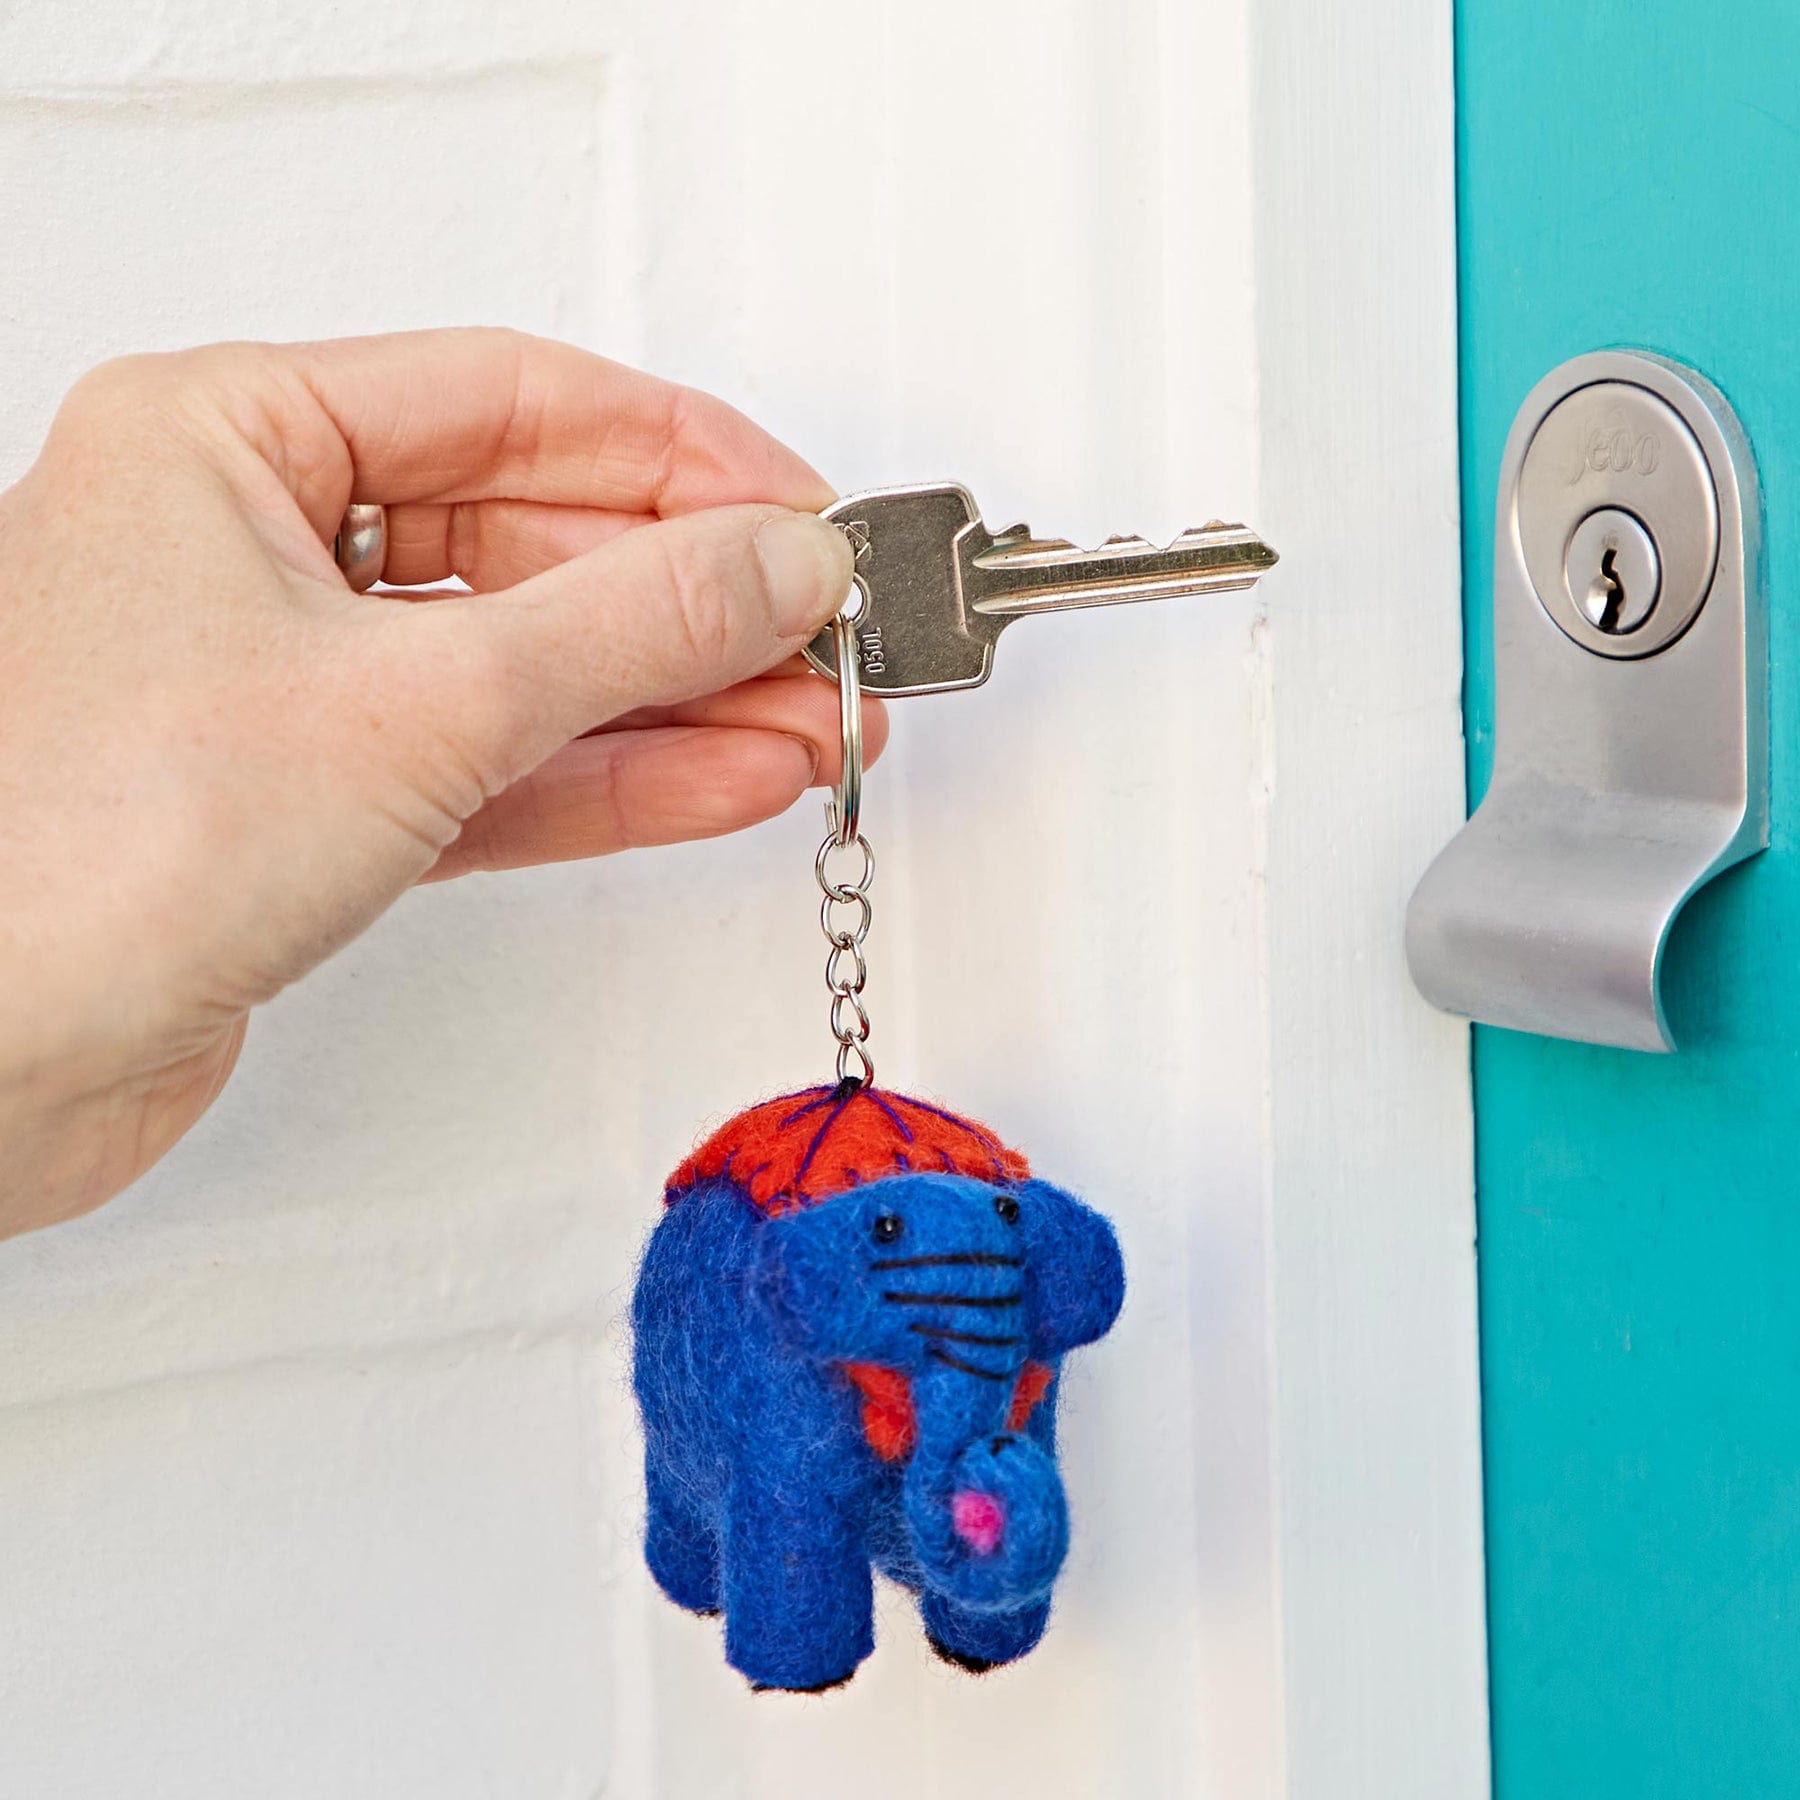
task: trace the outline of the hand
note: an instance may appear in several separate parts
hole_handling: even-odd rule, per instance
[[[773,815],[837,769],[836,695],[794,656],[849,592],[850,556],[841,533],[809,515],[834,497],[813,470],[724,404],[560,345],[500,332],[448,331],[297,346],[224,345],[103,365],[71,390],[35,465],[0,505],[0,1235],[97,1206],[142,1172],[204,1112],[235,1065],[249,1012],[353,938],[417,881],[722,833]],[[458,576],[474,591],[430,598],[350,592],[329,547],[351,500],[389,506],[388,582],[413,585]],[[879,705],[865,721],[871,754],[885,735]]]

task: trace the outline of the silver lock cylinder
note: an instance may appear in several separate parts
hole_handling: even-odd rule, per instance
[[[1515,502],[1520,548],[1533,589],[1556,624],[1581,646],[1604,657],[1637,658],[1661,652],[1690,626],[1710,591],[1718,551],[1718,499],[1708,461],[1694,433],[1667,401],[1638,383],[1611,380],[1587,384],[1559,400],[1533,431],[1516,483]],[[1607,574],[1617,579],[1617,606],[1608,606]],[[1617,621],[1635,615],[1637,625],[1625,628]],[[1608,547],[1615,553],[1610,570],[1604,566]]]
[[[1501,464],[1493,589],[1495,748],[1492,782],[1479,808],[1421,879],[1407,913],[1407,954],[1416,985],[1440,1009],[1529,1032],[1650,1051],[1673,1048],[1660,994],[1661,959],[1672,923],[1693,892],[1716,873],[1768,845],[1767,622],[1761,581],[1760,508],[1753,457],[1729,403],[1697,372],[1646,353],[1606,351],[1575,358],[1538,383],[1517,414]]]

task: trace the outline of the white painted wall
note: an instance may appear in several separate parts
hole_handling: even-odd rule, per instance
[[[795,443],[842,487],[947,475],[966,479],[993,517],[1089,537],[1245,516],[1287,553],[1266,594],[1023,625],[981,694],[904,702],[866,804],[880,859],[871,990],[883,1076],[983,1115],[1119,1220],[1133,1280],[1125,1319],[1068,1383],[1067,1454],[1078,1536],[1051,1640],[1024,1667],[978,1686],[932,1662],[897,1603],[873,1663],[831,1701],[752,1700],[719,1661],[714,1631],[657,1601],[638,1563],[639,1479],[620,1313],[662,1178],[706,1121],[826,1070],[808,808],[742,840],[427,890],[259,1020],[225,1100],[165,1166],[96,1218],[0,1249],[0,1794],[39,1797],[831,1797],[1477,1796],[1485,1787],[1468,1114],[1462,1033],[1411,999],[1398,954],[1404,892],[1459,816],[1448,9],[1445,0],[1391,0],[1375,24],[1306,0],[1064,0],[601,4],[498,0],[277,7],[269,0],[0,9],[0,480],[19,472],[73,375],[124,348],[488,320],[563,335],[723,393]]]

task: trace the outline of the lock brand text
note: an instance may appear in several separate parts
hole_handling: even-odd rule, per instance
[[[1609,423],[1588,429],[1581,438],[1577,465],[1570,478],[1570,485],[1576,485],[1590,473],[1635,473],[1645,476],[1652,474],[1660,463],[1660,442],[1652,432],[1637,433],[1622,424]]]

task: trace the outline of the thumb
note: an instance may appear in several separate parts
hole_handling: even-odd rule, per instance
[[[493,595],[462,597],[408,613],[441,634],[440,692],[464,749],[498,786],[509,785],[567,742],[636,707],[674,703],[718,691],[774,666],[807,642],[841,607],[851,588],[853,557],[846,536],[818,516],[771,506],[744,505],[706,510],[630,530],[602,547]]]

